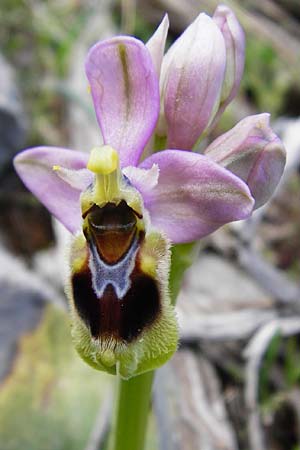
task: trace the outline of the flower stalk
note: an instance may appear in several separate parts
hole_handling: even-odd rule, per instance
[[[152,387],[154,375],[154,370],[132,378],[128,380],[124,380],[118,377],[117,382],[117,391],[115,415],[115,422],[113,425],[111,436],[111,444],[108,450],[143,450],[146,438],[147,426],[151,400]]]

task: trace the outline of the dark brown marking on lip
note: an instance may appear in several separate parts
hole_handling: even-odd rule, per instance
[[[138,338],[144,329],[150,326],[159,316],[161,309],[161,301],[159,289],[156,280],[141,271],[138,262],[131,275],[131,286],[126,295],[120,301],[117,297],[112,285],[108,285],[105,290],[103,297],[98,299],[93,289],[91,273],[87,264],[82,271],[74,274],[71,281],[75,306],[79,315],[89,328],[93,337],[108,341],[112,339],[119,341],[131,342]]]
[[[102,209],[95,204],[88,214],[88,228],[85,232],[87,240],[92,239],[97,248],[98,253],[102,261],[110,265],[114,265],[124,257],[130,248],[137,232],[137,221],[135,212],[123,200],[117,205],[113,203],[107,203]]]

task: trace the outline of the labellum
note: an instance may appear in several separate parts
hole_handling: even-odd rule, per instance
[[[76,348],[83,359],[96,368],[113,373],[117,373],[126,378],[157,367],[170,357],[177,347],[177,326],[167,289],[170,260],[168,239],[159,232],[151,228],[148,216],[139,193],[121,173],[116,152],[109,146],[93,149],[87,168],[95,172],[95,182],[81,195],[81,201],[83,224],[82,233],[76,236],[71,247],[71,277],[68,292],[71,302],[73,321],[72,332]]]

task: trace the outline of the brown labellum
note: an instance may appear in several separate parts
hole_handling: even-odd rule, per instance
[[[161,298],[157,280],[142,270],[143,247],[145,240],[145,232],[138,229],[136,213],[122,200],[119,204],[109,203],[102,208],[94,205],[86,215],[86,226],[84,230],[88,245],[87,256],[79,271],[73,273],[71,281],[74,305],[79,315],[89,329],[93,338],[108,342],[110,346],[112,341],[116,342],[124,341],[128,343],[139,337],[143,330],[150,325],[158,318],[161,311]],[[97,295],[93,280],[93,272],[91,268],[90,259],[93,255],[95,248],[100,261],[99,274],[104,266],[114,281],[100,280],[99,284],[103,283],[103,291],[101,296]],[[120,264],[131,256],[129,262],[132,267],[125,281],[126,289],[122,297],[117,295],[117,283],[124,285],[124,280],[117,278],[123,274],[120,270]],[[138,250],[132,251],[135,245]]]

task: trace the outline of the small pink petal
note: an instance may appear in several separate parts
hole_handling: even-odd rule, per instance
[[[148,50],[142,42],[132,37],[116,37],[96,44],[90,49],[86,61],[86,72],[90,85],[96,113],[105,143],[112,146],[118,151],[122,168],[131,165],[136,165],[145,146],[151,135],[156,123],[159,111],[159,92],[158,79]]]
[[[84,170],[87,164],[89,155],[77,151],[53,147],[36,147],[22,152],[17,155],[14,160],[15,169],[25,185],[47,208],[71,233],[77,232],[81,226],[80,194],[82,189],[87,187],[92,181],[93,177],[92,172],[88,177],[88,171]],[[54,166],[61,166],[62,170],[61,175],[58,170],[53,170]],[[78,171],[77,178],[73,171]]]
[[[254,201],[246,184],[232,173],[200,154],[175,150],[167,150],[154,154],[141,163],[140,167],[148,169],[155,163],[159,166],[160,173],[158,183],[151,191],[146,190],[141,192],[144,199],[145,207],[149,212],[153,225],[165,232],[174,243],[194,241],[211,233],[221,226],[229,222],[246,218],[251,214]]]
[[[129,180],[134,187],[140,191],[145,192],[150,191],[157,185],[159,176],[159,169],[157,164],[153,164],[153,166],[149,169],[144,169],[136,167],[130,166],[123,169],[123,173]]]

